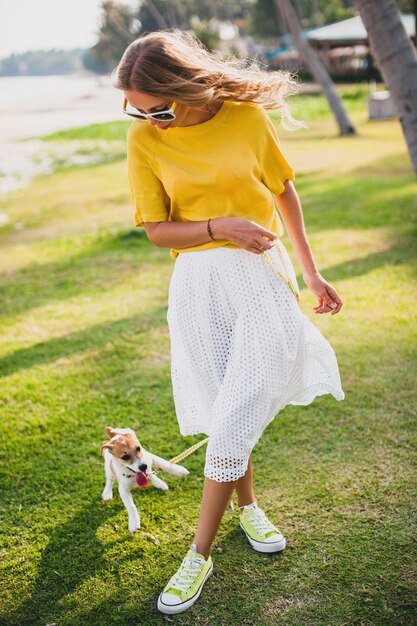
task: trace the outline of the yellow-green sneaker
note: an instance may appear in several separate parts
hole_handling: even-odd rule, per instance
[[[240,526],[245,533],[250,543],[255,550],[265,553],[272,553],[282,551],[286,545],[286,541],[284,537],[279,531],[268,519],[264,511],[254,502],[239,508],[242,512],[240,515]]]
[[[168,614],[175,614],[186,610],[194,604],[200,595],[204,584],[212,572],[213,566],[211,555],[207,559],[196,551],[196,544],[192,544],[191,548],[186,555],[181,564],[178,570],[171,578],[158,598],[157,608],[162,612]]]

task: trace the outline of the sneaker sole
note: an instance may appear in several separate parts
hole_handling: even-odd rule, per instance
[[[200,586],[198,590],[194,596],[188,600],[180,604],[176,605],[167,605],[163,603],[161,599],[162,593],[160,595],[158,599],[157,607],[160,612],[171,615],[183,612],[192,606],[198,599],[201,593],[203,587],[205,583],[209,577],[212,573],[213,569],[213,564],[208,571]]]
[[[279,552],[285,549],[286,545],[286,539],[284,538],[280,541],[268,543],[264,542],[259,542],[251,538],[249,534],[246,531],[242,524],[239,524],[246,536],[249,542],[254,549],[259,552],[266,553],[272,553]]]

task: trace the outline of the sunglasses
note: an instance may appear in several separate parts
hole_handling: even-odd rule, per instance
[[[135,118],[146,120],[147,119],[153,119],[157,121],[170,121],[175,119],[176,117],[174,110],[176,107],[176,102],[172,103],[171,108],[165,110],[159,111],[152,113],[148,113],[134,112],[130,110],[127,110],[128,102],[126,98],[124,100],[123,111],[125,114]]]

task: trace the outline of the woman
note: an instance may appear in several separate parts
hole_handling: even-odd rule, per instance
[[[316,313],[339,313],[343,303],[335,289],[318,273],[305,233],[301,206],[293,183],[294,172],[280,151],[276,130],[265,110],[280,108],[283,126],[293,128],[302,125],[293,119],[283,96],[293,92],[296,84],[287,72],[264,72],[260,67],[237,60],[225,61],[205,50],[195,37],[174,29],[144,35],[129,45],[113,74],[113,85],[125,93],[125,112],[138,118],[128,131],[128,169],[136,225],[144,227],[150,240],[158,247],[168,247],[175,264],[169,288],[167,317],[171,341],[171,368],[174,400],[181,435],[209,434],[204,473],[204,484],[198,527],[192,545],[180,566],[158,598],[158,609],[171,615],[188,609],[197,600],[213,566],[209,551],[232,492],[237,491],[241,528],[253,548],[261,552],[278,552],[285,548],[285,539],[258,505],[253,489],[251,451],[269,422],[287,404],[309,404],[316,396],[331,393],[338,401],[344,398],[335,354],[329,343],[301,311],[297,302],[299,290],[291,261],[280,239],[284,232],[275,204],[276,200],[302,268],[303,279],[317,299]]]

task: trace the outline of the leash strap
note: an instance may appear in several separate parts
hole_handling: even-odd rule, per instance
[[[283,257],[282,252],[277,242],[273,244],[278,251],[282,265],[284,269],[286,275],[284,276],[279,270],[275,264],[265,251],[261,254],[267,261],[278,275],[287,282],[296,299],[299,305],[299,300],[300,294],[296,289],[289,276],[287,270]],[[271,192],[272,197],[274,202],[276,212],[279,213],[277,204],[275,196],[273,192]]]
[[[208,442],[209,438],[208,436],[207,438],[198,442],[175,457],[169,460],[171,461],[168,462],[175,464],[192,454],[195,451],[206,443]],[[152,474],[156,474],[161,470],[152,470],[148,475],[148,476]]]
[[[182,460],[191,454],[203,445],[208,442],[209,438],[207,436],[207,438],[199,442],[198,442],[191,447],[186,450],[179,455],[170,460],[170,462],[175,464]]]
[[[283,266],[286,274],[286,276],[283,275],[269,256],[263,251],[262,255],[267,261],[278,275],[287,282],[293,293],[298,303],[299,303],[299,294],[295,288],[289,276],[283,259],[282,252],[278,244],[274,242],[274,245],[278,251]]]

